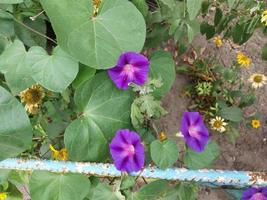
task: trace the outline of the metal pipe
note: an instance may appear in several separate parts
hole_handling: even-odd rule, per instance
[[[140,176],[146,178],[158,179],[162,179],[176,181],[192,181],[200,183],[207,185],[218,186],[230,186],[242,188],[242,187],[257,186],[267,186],[267,173],[263,172],[234,171],[215,170],[209,169],[194,170],[190,170],[183,168],[169,168],[165,170],[162,170],[156,167],[145,167],[142,171],[135,173],[131,173],[132,176]],[[35,160],[13,159],[8,159],[0,162],[0,169],[9,169],[29,171],[36,170],[42,170],[59,173],[65,173],[69,172],[100,176],[117,177],[121,177],[121,172],[117,170],[113,164],[108,164],[98,163],[62,161],[42,160]]]

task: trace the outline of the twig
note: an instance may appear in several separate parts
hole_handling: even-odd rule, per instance
[[[45,12],[44,10],[42,11],[36,15],[29,18],[33,21],[35,21],[39,16]]]
[[[27,25],[22,22],[18,20],[14,17],[14,19],[13,17],[14,21],[23,26],[29,30],[45,38],[49,40],[55,44],[57,45],[57,42],[51,38],[33,29]]]

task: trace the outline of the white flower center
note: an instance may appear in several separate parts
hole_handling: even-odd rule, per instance
[[[188,131],[190,136],[197,138],[199,138],[200,134],[199,136],[199,128],[196,126],[190,126]]]
[[[251,200],[265,200],[266,198],[264,194],[260,193],[256,193],[252,196]]]
[[[126,64],[123,69],[124,72],[128,74],[131,73],[133,73],[134,72],[133,65],[129,64]]]
[[[131,155],[135,154],[135,149],[133,145],[129,145],[126,149],[127,153],[129,153]]]

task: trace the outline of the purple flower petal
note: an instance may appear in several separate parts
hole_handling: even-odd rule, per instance
[[[109,146],[111,155],[114,161],[115,166],[118,170],[123,171],[125,171],[129,173],[135,171],[135,172],[140,170],[144,165],[145,159],[144,147],[141,142],[141,138],[140,137],[136,132],[125,129],[121,129],[117,131],[115,136],[112,140]]]
[[[201,152],[204,151],[205,147],[208,142],[209,138],[209,134],[208,130],[204,124],[203,120],[201,116],[198,112],[184,112],[183,115],[181,122],[180,129],[188,146],[192,149],[197,152]]]
[[[142,85],[146,82],[149,72],[149,66],[150,64],[147,58],[141,54],[133,52],[124,52],[119,58],[116,66],[108,70],[108,74],[111,79],[114,83],[119,89],[128,89],[130,83],[134,83],[141,86]]]
[[[244,191],[243,195],[242,196],[241,200],[267,200],[267,187],[261,187],[257,188],[250,188]]]

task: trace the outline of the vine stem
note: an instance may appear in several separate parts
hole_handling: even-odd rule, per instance
[[[33,21],[35,21],[39,16],[45,12],[44,10],[42,11],[36,15],[29,18]]]
[[[22,22],[18,20],[14,17],[14,19],[13,17],[14,21],[26,28],[31,31],[49,40],[55,44],[56,46],[57,44],[57,42],[51,38],[47,36],[46,35],[41,33],[30,27]]]

